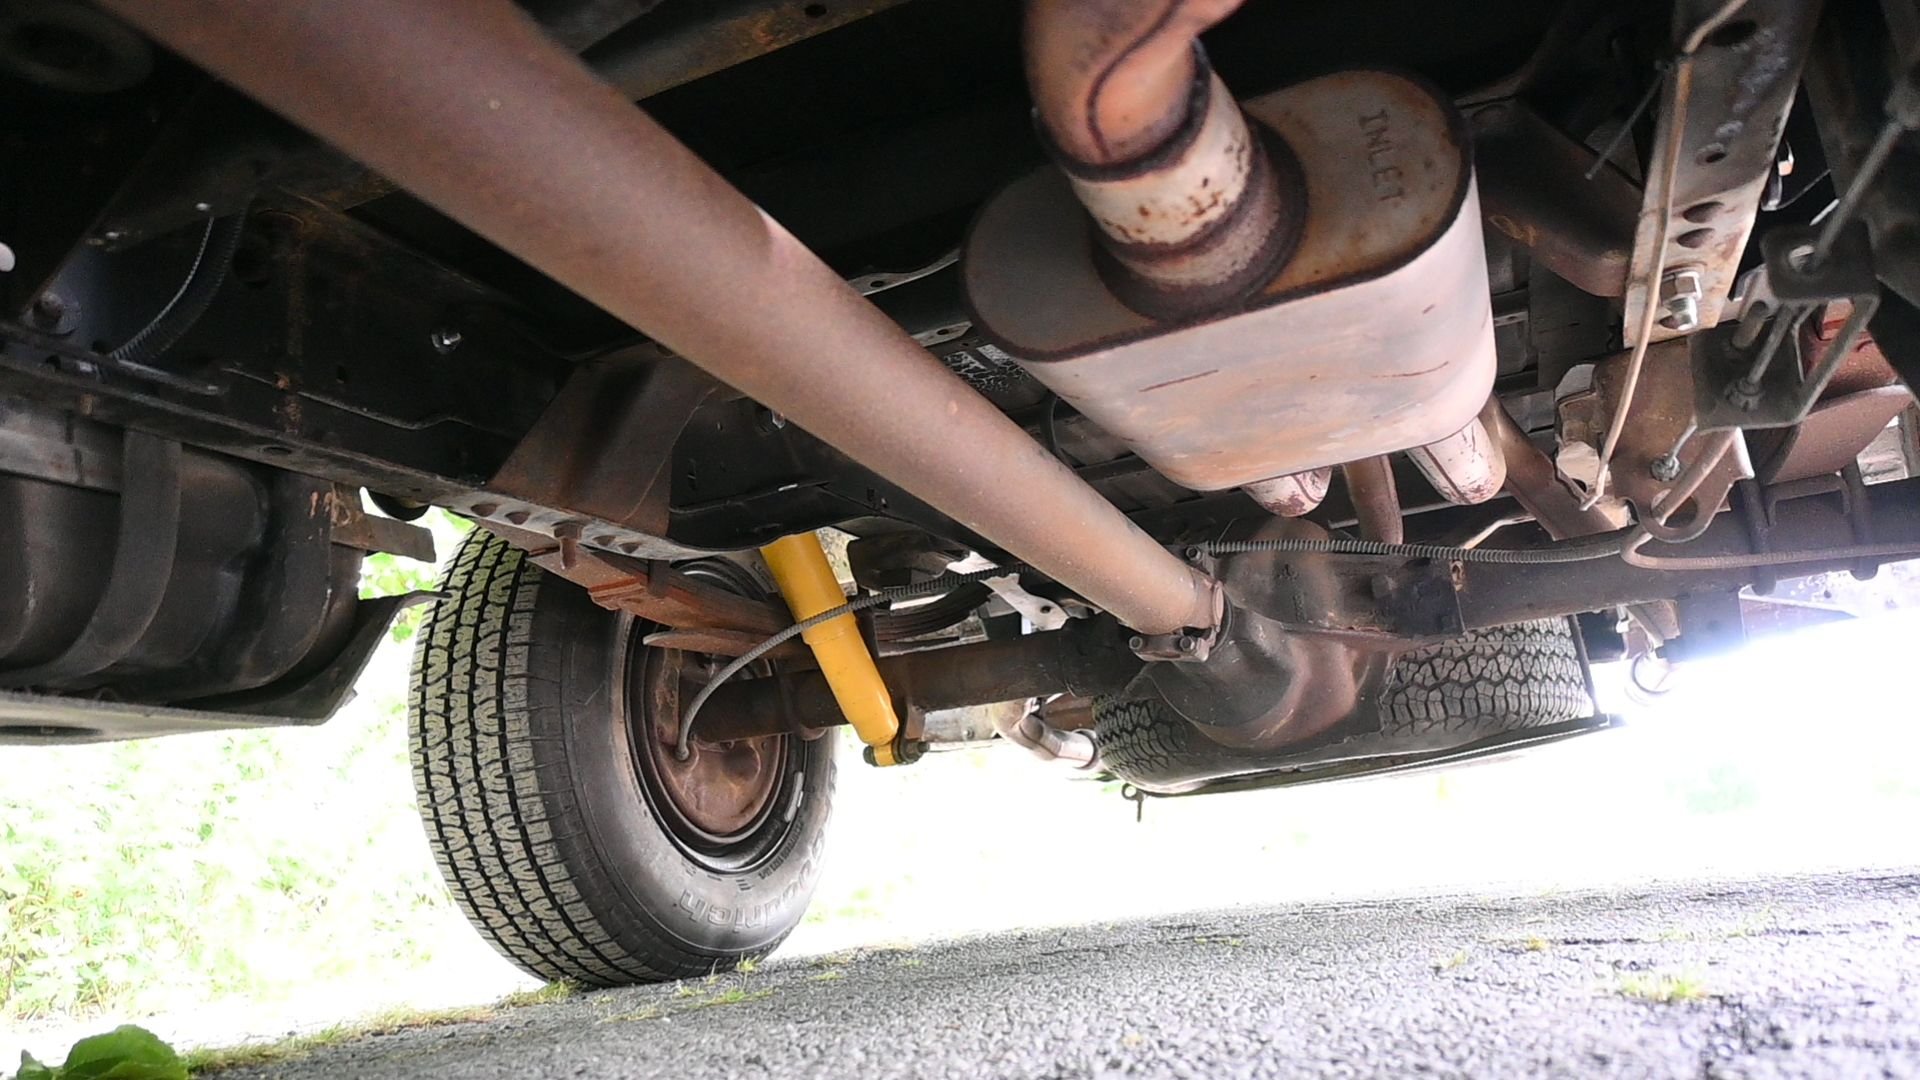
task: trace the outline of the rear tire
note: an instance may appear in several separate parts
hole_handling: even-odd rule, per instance
[[[523,969],[540,978],[603,986],[665,980],[726,969],[771,952],[801,919],[818,876],[834,778],[832,740],[778,736],[753,750],[763,793],[740,805],[739,828],[722,833],[693,826],[710,807],[680,808],[660,778],[662,766],[642,740],[658,731],[650,709],[673,691],[656,666],[685,657],[639,645],[650,625],[594,606],[581,588],[545,575],[499,538],[477,531],[464,541],[423,629],[415,652],[411,722],[413,771],[427,840],[456,900],[482,936]],[[675,667],[673,679],[699,681],[700,671]],[[735,762],[743,743],[730,750],[701,749]]]
[[[1459,639],[1406,654],[1390,668],[1380,711],[1381,732],[1389,736],[1422,737],[1444,734],[1467,740],[1570,721],[1590,715],[1592,710],[1582,658],[1571,619],[1546,619],[1470,632]]]
[[[1592,715],[1584,660],[1571,619],[1549,619],[1466,633],[1461,638],[1404,654],[1387,672],[1377,710],[1378,757],[1453,749],[1495,735],[1549,726]],[[1199,780],[1283,765],[1285,756],[1236,760],[1240,752],[1223,747],[1156,699],[1107,699],[1096,701],[1096,732],[1103,764],[1115,775],[1150,791],[1188,790]],[[1363,713],[1348,723],[1354,728],[1375,719]]]

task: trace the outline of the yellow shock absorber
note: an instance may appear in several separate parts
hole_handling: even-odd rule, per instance
[[[893,704],[853,613],[830,620],[803,633],[842,712],[863,742],[872,748],[874,763],[885,766],[899,764],[894,748],[900,725]],[[817,537],[811,532],[784,537],[760,549],[796,621],[804,620],[847,602]]]

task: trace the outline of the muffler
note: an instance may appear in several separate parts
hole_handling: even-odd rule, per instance
[[[1039,380],[1173,481],[1202,492],[1245,486],[1284,515],[1315,501],[1319,468],[1432,445],[1415,459],[1450,499],[1466,502],[1492,497],[1503,479],[1494,444],[1476,418],[1493,385],[1495,350],[1479,208],[1464,121],[1437,89],[1401,75],[1361,69],[1320,77],[1229,107],[1195,51],[1181,101],[1190,121],[1126,162],[1100,163],[1112,182],[1090,184],[1084,161],[1038,171],[1006,188],[982,213],[967,241],[963,281],[979,327]],[[1235,252],[1201,288],[1163,272],[1194,246]],[[1042,123],[1059,144],[1072,125],[1049,112],[1056,75],[1034,63]],[[1030,24],[1049,12],[1140,8],[1113,0],[1033,4]],[[1170,232],[1167,207],[1185,207],[1192,231]],[[1262,270],[1251,285],[1227,273],[1245,265]]]

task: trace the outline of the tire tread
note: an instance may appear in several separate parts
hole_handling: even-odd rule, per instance
[[[538,977],[598,987],[680,978],[732,964],[691,951],[641,920],[622,921],[617,933],[603,921],[588,897],[616,895],[613,877],[595,856],[564,769],[565,739],[558,737],[557,684],[533,673],[542,669],[532,623],[543,580],[519,550],[492,536],[476,533],[462,545],[442,584],[447,597],[435,603],[420,632],[414,655],[410,717],[413,778],[429,846],[457,904],[477,930],[506,958]]]

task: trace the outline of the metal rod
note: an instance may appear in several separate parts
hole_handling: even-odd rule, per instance
[[[1809,262],[1809,267],[1818,267],[1828,258],[1839,237],[1851,221],[1860,203],[1906,129],[1897,118],[1890,118],[1881,128],[1851,182],[1825,217]]]
[[[1213,581],[1171,555],[898,327],[669,134],[555,44],[510,0],[107,0],[107,6],[166,45],[342,149],[488,239],[864,464],[1143,633],[1212,625],[1219,603]],[[422,62],[422,42],[431,42],[433,61]]]
[[[1641,312],[1621,394],[1605,434],[1592,490],[1581,506],[1590,510],[1604,496],[1608,482],[1608,471],[1635,396],[1658,313],[1673,213],[1678,163],[1693,75],[1691,49],[1681,55],[1674,72],[1674,92],[1661,159],[1659,196],[1646,278],[1641,284]]]
[[[1342,469],[1349,495],[1357,520],[1358,530],[1363,539],[1399,544],[1404,538],[1404,523],[1394,477],[1387,456],[1379,456],[1345,464]]]

